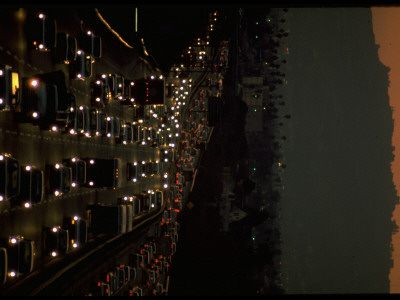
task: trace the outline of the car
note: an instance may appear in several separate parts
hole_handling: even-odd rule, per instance
[[[112,295],[117,292],[118,288],[118,278],[115,272],[111,271],[102,276],[103,280],[106,284],[109,284],[110,290],[110,295]]]
[[[127,281],[132,281],[136,279],[136,268],[132,267],[128,265],[124,265],[125,272],[127,280],[126,278]]]
[[[95,108],[89,108],[89,117],[90,115],[89,122],[90,132],[90,136],[98,136],[100,133],[100,111]]]
[[[148,212],[152,210],[152,209],[150,201],[150,195],[149,191],[142,191],[138,196],[138,197],[140,200],[140,207],[142,208],[142,212]]]
[[[166,162],[170,162],[172,161],[171,156],[171,151],[167,149],[164,149],[160,151],[160,157],[161,161]]]
[[[21,176],[21,183],[19,199],[20,205],[21,205],[27,208],[31,207],[34,204],[40,203],[43,199],[44,193],[44,172],[36,167],[32,165],[22,165],[20,170]]]
[[[45,251],[43,252],[47,255],[52,257],[56,257],[67,253],[69,249],[69,230],[65,229],[60,226],[53,226],[51,227],[45,227],[44,230]]]
[[[123,266],[124,265],[119,265],[115,267],[115,273],[118,279],[118,288],[121,288],[127,283],[125,274],[125,270]]]
[[[150,161],[146,162],[145,163],[145,171],[146,177],[151,176],[153,176],[152,169],[152,162]]]
[[[140,205],[138,197],[135,195],[125,195],[123,196],[118,198],[117,200],[118,202],[116,203],[120,204],[132,206],[132,216],[136,216],[139,215],[140,211]]]
[[[77,47],[77,42],[76,38],[72,36],[65,32],[58,32],[57,35],[56,47],[54,52],[54,56],[55,62],[60,63],[68,64],[76,59],[78,50]]]
[[[91,106],[99,108],[103,108],[107,106],[111,97],[111,94],[108,85],[104,83],[104,81],[100,79],[91,82],[90,88],[91,100]]]
[[[14,110],[14,116],[16,121],[21,122],[29,122],[40,127],[42,129],[48,129],[52,127],[52,125],[60,126],[67,126],[76,108],[76,102],[75,95],[66,89],[65,76],[61,70],[53,72],[33,75],[22,79],[22,98],[19,107]]]
[[[115,74],[115,78],[116,84],[115,89],[113,93],[115,98],[119,100],[121,100],[123,96],[124,92],[125,85],[124,87],[125,80],[123,76],[119,74]]]
[[[151,173],[152,175],[156,175],[159,174],[160,169],[160,165],[159,161],[153,161],[152,164],[152,169]]]
[[[111,97],[112,98],[114,98],[114,92],[116,89],[116,80],[115,75],[111,74],[101,74],[100,77],[104,84],[108,86],[110,91]]]
[[[7,249],[4,247],[0,247],[0,286],[5,284],[7,280],[8,268],[8,260]]]
[[[102,40],[100,36],[94,34],[93,31],[89,30],[84,34],[81,34],[79,37],[80,43],[81,41],[82,48],[87,54],[92,56],[94,59],[99,58],[101,58],[102,54]]]
[[[163,203],[163,192],[160,190],[156,190],[155,193],[156,199],[156,203],[158,207],[162,207],[161,206]]]
[[[133,128],[131,123],[127,122],[129,123],[126,123],[126,136],[127,134],[126,144],[130,144],[133,143],[133,137],[134,131],[133,133],[134,128]]]
[[[129,290],[129,296],[143,296],[143,289],[141,287],[137,286],[133,287],[133,288]]]
[[[55,196],[61,196],[69,192],[71,188],[72,176],[72,169],[69,167],[67,167],[60,163],[57,163],[53,165],[46,165],[45,172],[45,192],[48,194],[52,194]]]
[[[107,119],[108,117],[106,113],[102,111],[99,111],[99,132],[95,134],[99,136],[107,136],[109,125],[108,127],[108,123],[109,123]]]
[[[139,176],[139,166],[137,162],[128,162],[127,165],[127,180],[134,182],[138,182]]]
[[[72,120],[67,126],[64,132],[74,135],[77,135],[89,137],[91,136],[90,127],[90,108],[84,105],[80,105],[74,112],[75,115]]]
[[[132,126],[132,132],[133,136],[132,138],[133,142],[139,142],[139,130],[140,126],[135,122],[132,122],[131,128]]]
[[[154,190],[150,189],[147,192],[149,197],[150,205],[150,210],[156,209],[157,208],[156,197]]]
[[[35,248],[35,243],[33,240],[29,240],[20,235],[17,235],[6,238],[1,238],[0,243],[1,247],[5,248],[7,252],[8,261],[7,262],[7,277],[14,278],[21,276],[19,275],[27,274],[33,271],[34,266]]]
[[[133,254],[133,261],[134,267],[138,270],[145,267],[145,258],[143,254],[142,254],[140,250],[138,252]]]
[[[128,126],[124,120],[120,120],[120,132],[119,136],[115,139],[115,142],[119,144],[127,144],[128,136],[129,133],[131,133],[131,131],[128,131],[127,126],[128,128]]]
[[[146,141],[145,136],[146,127],[144,127],[140,125],[138,127],[138,136],[137,143],[139,143],[141,145],[146,145]]]
[[[107,126],[106,127],[106,136],[109,138],[113,138],[114,136],[114,131],[115,133],[114,127],[115,123],[114,122],[114,117],[112,116],[107,116],[106,119]]]
[[[88,55],[82,50],[78,49],[76,58],[73,62],[69,64],[70,68],[69,72],[70,76],[70,79],[84,80],[91,77],[92,76],[94,60],[92,56]]]
[[[118,139],[121,133],[121,125],[123,121],[124,123],[126,122],[117,117],[115,115],[112,120],[113,124],[113,131],[112,136],[116,139]]]
[[[134,91],[133,92],[134,85],[134,81],[124,79],[124,90],[122,95],[123,96],[119,98],[119,101],[121,105],[127,105],[132,106],[135,104]]]
[[[72,172],[72,176],[71,187],[78,187],[82,186],[86,184],[86,161],[83,160],[76,157],[73,157],[68,159],[64,159],[63,162],[65,166],[71,168]]]
[[[98,281],[91,289],[93,297],[94,296],[111,296],[110,286],[109,284],[102,281]]]
[[[146,176],[146,162],[144,161],[142,161],[140,165],[138,166],[140,166],[139,170],[139,174],[141,178],[145,178]]]
[[[0,111],[11,110],[18,106],[21,100],[21,90],[22,84],[21,77],[19,71],[14,69],[10,66],[5,64],[0,64]]]
[[[162,283],[158,282],[157,282],[155,287],[152,291],[152,294],[156,296],[164,295],[164,289]]]
[[[20,170],[20,164],[19,160],[18,160],[7,153],[2,153],[0,156],[0,202],[8,200],[12,200],[20,194],[21,175]]]
[[[74,217],[69,217],[65,219],[65,227],[68,231],[69,232],[70,244],[73,248],[78,248],[78,247],[87,243],[88,235],[88,221],[76,215],[72,216]]]
[[[52,50],[55,48],[57,40],[57,25],[55,19],[41,12],[34,15],[35,16],[29,15],[28,17],[27,28],[27,34],[28,48],[44,52]]]
[[[107,115],[105,112],[98,110],[94,108],[89,108],[90,114],[90,135],[93,136],[106,136],[107,134],[107,126],[108,124],[107,119]]]
[[[57,86],[53,84],[49,84],[45,82],[38,77],[34,76],[22,79],[22,98],[20,108],[16,112],[16,120],[22,122],[31,122],[35,124],[39,124],[41,123],[46,124],[55,119],[56,111],[56,104],[58,101],[57,90]]]
[[[118,134],[115,138],[116,143],[122,143],[126,132],[126,127],[125,123],[126,123],[124,119],[117,118],[118,122]]]

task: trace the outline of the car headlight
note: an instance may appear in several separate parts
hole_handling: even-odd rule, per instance
[[[16,271],[12,270],[8,273],[9,278],[10,277],[16,277],[16,273],[17,275]]]

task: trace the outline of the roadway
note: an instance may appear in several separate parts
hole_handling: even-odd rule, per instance
[[[21,164],[32,164],[43,170],[46,164],[53,164],[71,156],[84,157],[117,157],[121,159],[120,174],[120,185],[116,190],[94,189],[84,187],[76,188],[61,197],[46,195],[41,203],[33,205],[30,209],[11,205],[8,201],[0,203],[0,225],[2,237],[21,235],[30,240],[35,240],[36,252],[34,272],[15,281],[10,281],[0,290],[0,294],[53,294],[61,289],[61,285],[51,285],[48,290],[43,291],[47,286],[38,285],[38,281],[44,282],[56,274],[64,266],[66,276],[70,277],[74,266],[67,264],[99,247],[106,251],[114,251],[113,255],[97,252],[92,257],[92,269],[84,271],[88,278],[83,278],[81,270],[77,279],[79,286],[71,289],[65,294],[78,294],[89,281],[93,279],[93,274],[101,274],[117,261],[126,261],[128,254],[135,250],[146,236],[151,235],[151,231],[142,228],[126,237],[127,241],[126,247],[119,252],[121,256],[115,254],[115,244],[107,243],[111,248],[102,243],[108,241],[108,237],[90,237],[90,248],[72,251],[65,260],[61,258],[51,259],[42,254],[42,229],[48,226],[61,225],[64,218],[76,214],[85,217],[87,205],[98,203],[115,203],[117,198],[127,194],[137,194],[149,188],[162,189],[160,175],[143,179],[136,184],[126,180],[126,162],[158,159],[160,149],[137,144],[127,145],[116,144],[114,140],[104,137],[95,137],[89,138],[42,130],[32,125],[14,122],[12,112],[1,112],[0,117],[0,152],[5,152],[20,160]],[[23,9],[12,11],[1,11],[0,16],[0,62],[8,64],[19,70],[23,77],[61,69],[66,75],[68,88],[76,95],[77,105],[90,105],[89,80],[81,81],[68,78],[68,66],[54,63],[51,58],[51,54],[28,50],[26,46],[25,23],[27,15],[34,11]],[[93,74],[112,73],[124,74],[126,78],[135,79],[154,72],[148,64],[138,57],[137,50],[125,46],[103,25],[93,15],[83,22],[88,27],[95,27],[97,34],[103,37],[103,56],[94,63]],[[48,12],[57,19],[57,30],[76,35],[81,28],[81,12],[73,11],[61,11],[56,9]],[[132,108],[121,108],[119,102],[113,101],[103,111],[130,121],[134,120],[135,112]],[[192,87],[197,93],[199,82],[206,79],[204,73],[198,72],[192,76],[198,83]],[[191,99],[198,95],[192,92]],[[38,274],[47,274],[39,279]],[[158,123],[154,120],[150,120],[151,124]],[[103,257],[111,257],[107,262]],[[121,50],[116,56],[114,51]],[[167,106],[173,105],[167,101]]]
[[[127,194],[139,193],[143,190],[161,188],[160,175],[146,178],[135,184],[126,180],[126,162],[149,160],[155,160],[159,158],[159,149],[137,144],[124,145],[116,144],[114,140],[106,137],[95,137],[89,138],[61,133],[42,130],[32,124],[14,122],[13,111],[5,111],[0,114],[0,152],[10,153],[14,157],[18,159],[22,165],[31,163],[43,171],[47,164],[54,164],[72,156],[82,157],[98,157],[102,158],[117,157],[121,159],[120,174],[120,186],[116,191],[103,189],[95,189],[83,187],[73,189],[68,193],[60,197],[46,194],[42,202],[34,205],[29,209],[19,206],[12,205],[9,201],[0,202],[0,225],[2,237],[21,235],[27,239],[35,241],[36,246],[35,269],[50,261],[50,258],[42,255],[42,229],[49,226],[62,225],[64,218],[76,214],[85,217],[87,205],[98,203],[115,203],[117,198]],[[94,62],[92,78],[82,81],[69,78],[68,65],[54,63],[50,52],[44,53],[28,49],[26,45],[27,38],[25,29],[27,16],[35,11],[24,9],[10,11],[2,10],[0,14],[0,61],[17,69],[23,77],[59,70],[65,73],[67,86],[76,96],[77,105],[85,105],[90,106],[90,95],[89,84],[95,74],[114,73],[118,70],[118,66],[110,55],[110,45],[107,39],[103,39],[103,57]],[[77,34],[77,12],[60,10],[58,15],[61,19],[56,18],[58,31],[66,31],[72,35]],[[115,100],[103,111],[132,122],[136,113],[133,108],[121,108],[119,103]],[[147,70],[147,66],[139,59],[134,49],[126,49],[131,59],[141,66],[134,70],[137,77],[143,76],[142,70]],[[97,28],[97,34],[103,36],[106,32],[102,26]],[[130,72],[126,78],[134,74]]]

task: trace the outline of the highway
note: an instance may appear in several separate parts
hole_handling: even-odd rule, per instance
[[[99,188],[78,187],[59,197],[46,194],[41,202],[26,208],[8,201],[0,202],[0,219],[1,237],[20,235],[35,242],[35,259],[33,272],[15,279],[10,279],[0,290],[0,295],[81,295],[86,288],[87,292],[94,277],[98,277],[117,264],[129,264],[130,254],[136,251],[153,232],[162,210],[158,210],[151,216],[136,218],[134,230],[122,236],[111,237],[107,235],[94,236],[90,233],[88,243],[80,248],[71,250],[65,257],[51,258],[43,254],[43,228],[63,224],[64,219],[76,214],[87,219],[87,206],[93,204],[115,204],[120,197],[139,193],[148,189],[162,189],[166,199],[168,189],[163,188],[161,174],[143,178],[136,183],[127,180],[126,162],[160,159],[160,151],[167,146],[153,147],[136,143],[127,145],[117,144],[114,139],[105,137],[88,137],[44,130],[29,123],[19,123],[14,120],[13,111],[2,111],[0,115],[0,153],[9,153],[20,161],[21,165],[31,164],[42,170],[67,158],[78,157],[119,158],[121,162],[119,173],[119,185],[116,190]],[[94,10],[89,13],[76,10],[49,9],[45,12],[57,20],[57,31],[65,31],[74,36],[83,28],[91,28],[102,37],[103,49],[102,57],[94,60],[92,77],[84,80],[69,79],[69,65],[54,63],[51,52],[41,52],[27,48],[26,24],[27,16],[38,10],[20,9],[0,12],[0,62],[9,65],[18,70],[23,77],[60,70],[65,74],[67,87],[76,97],[77,106],[82,105],[90,106],[90,82],[96,74],[109,73],[116,73],[124,75],[126,79],[133,80],[151,75],[160,75],[159,71],[138,55],[137,49],[125,46],[100,20]],[[103,110],[107,113],[130,122],[136,120],[135,108],[120,105],[117,100],[113,100]],[[188,106],[192,99],[197,98],[209,71],[194,72],[190,75],[193,82],[192,91],[182,115],[186,116]],[[160,119],[145,118],[144,125],[159,128]],[[173,105],[174,101],[172,97],[165,102],[168,111]],[[170,163],[165,166],[174,176],[175,166]],[[173,184],[175,178],[170,175],[169,184]],[[212,47],[205,47],[213,51],[212,60],[216,58]],[[187,194],[191,187],[189,183],[185,188]],[[141,282],[141,275],[138,274],[136,281]],[[182,127],[184,117],[180,117],[180,123]]]

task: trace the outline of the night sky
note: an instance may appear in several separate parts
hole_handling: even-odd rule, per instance
[[[388,68],[379,61],[372,28],[371,12],[370,8],[291,8],[287,17],[290,29],[287,79],[288,83],[283,92],[292,116],[283,129],[288,139],[283,149],[287,167],[284,174],[285,188],[282,199],[282,224],[284,285],[287,293],[389,293],[390,247],[392,229],[391,216],[397,200],[390,167],[393,157],[391,143],[393,124],[388,94]]]
[[[162,70],[168,70],[174,64],[178,62],[182,53],[188,46],[193,45],[193,41],[203,33],[207,23],[207,14],[215,9],[210,6],[187,5],[167,4],[169,5],[156,4],[138,5],[100,6],[99,10],[108,23],[128,41],[134,44],[135,32],[135,7],[138,7],[138,19],[137,36],[144,39],[147,51],[153,56]]]

